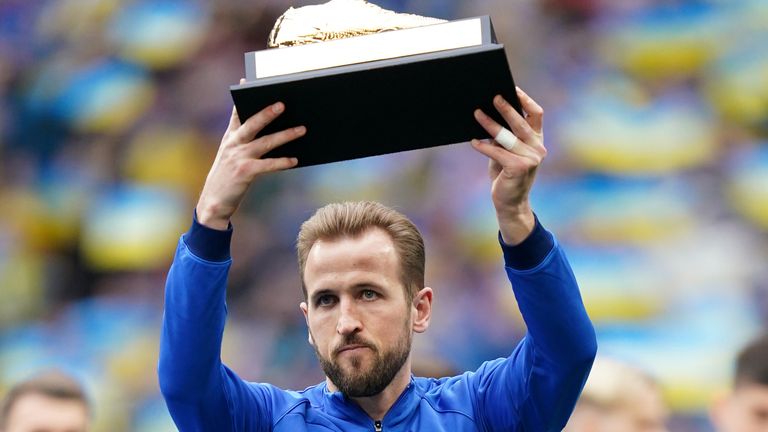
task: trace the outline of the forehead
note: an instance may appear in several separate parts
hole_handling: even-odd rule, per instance
[[[750,403],[759,404],[768,408],[768,386],[759,384],[749,383],[738,385],[734,391],[734,395],[739,401]]]
[[[629,388],[627,394],[625,403],[630,407],[637,408],[647,406],[663,406],[664,404],[662,389],[655,383],[645,379],[637,381],[634,386]]]
[[[659,389],[649,385],[641,391],[637,391],[634,402],[626,408],[632,413],[636,420],[646,423],[659,424],[665,421],[668,414],[665,402]]]
[[[332,239],[323,239],[315,242],[308,253],[305,266],[304,281],[309,291],[319,288],[328,288],[327,283],[340,284],[350,283],[356,279],[363,278],[394,279],[390,282],[399,282],[400,267],[398,255],[391,237],[383,230],[379,228],[371,228],[354,237],[344,237]]]
[[[62,430],[85,430],[88,420],[88,414],[87,409],[81,401],[70,399],[61,399],[35,393],[30,393],[22,396],[13,404],[8,420],[9,425],[17,426],[21,430],[51,430],[55,431]]]

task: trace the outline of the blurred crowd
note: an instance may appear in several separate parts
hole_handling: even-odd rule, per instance
[[[638,365],[653,378],[671,412],[670,431],[711,431],[705,410],[714,396],[729,386],[735,352],[765,326],[768,315],[768,65],[768,3],[763,0],[390,0],[373,2],[388,9],[450,19],[490,14],[499,41],[505,45],[515,80],[545,108],[545,136],[549,154],[532,198],[540,219],[566,247],[598,333],[600,353]],[[191,221],[193,206],[231,112],[230,88],[244,73],[243,52],[264,49],[273,21],[289,7],[321,2],[274,0],[3,0],[0,4],[0,395],[15,382],[51,367],[78,377],[91,397],[96,431],[165,431],[174,429],[159,393],[155,374],[165,275],[177,241]],[[236,218],[223,360],[247,379],[300,389],[322,380],[298,306],[300,291],[293,246],[299,224],[319,206],[333,200],[374,199],[402,210],[419,225],[427,244],[427,283],[436,289],[434,321],[428,333],[415,339],[415,353],[421,363],[456,370],[474,369],[484,360],[506,355],[525,332],[501,265],[484,158],[464,144],[294,170],[259,180]]]

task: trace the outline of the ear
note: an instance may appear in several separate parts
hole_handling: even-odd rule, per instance
[[[415,296],[413,300],[412,312],[413,320],[413,332],[422,333],[426,331],[429,325],[432,307],[433,291],[430,287],[424,287]]]
[[[314,346],[314,342],[310,330],[309,332],[308,311],[308,307],[306,303],[307,302],[301,302],[299,306],[304,316],[308,331],[308,341],[310,345]]]

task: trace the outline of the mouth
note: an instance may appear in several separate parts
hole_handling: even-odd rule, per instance
[[[336,353],[337,356],[342,354],[343,353],[353,353],[362,351],[364,349],[370,349],[367,345],[359,344],[349,344],[351,345],[346,345],[337,350]]]

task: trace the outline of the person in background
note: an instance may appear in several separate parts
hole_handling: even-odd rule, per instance
[[[82,387],[75,379],[61,372],[52,371],[42,373],[19,383],[10,389],[0,406],[0,432],[84,432],[88,430],[90,419],[90,407],[86,394]]]
[[[717,432],[768,432],[768,333],[764,333],[743,348],[736,360],[736,366],[732,389],[725,395],[716,399],[710,410],[710,417]]]
[[[611,359],[597,358],[574,411],[564,432],[667,432],[667,423],[668,411],[658,385],[650,376],[636,368]]]

